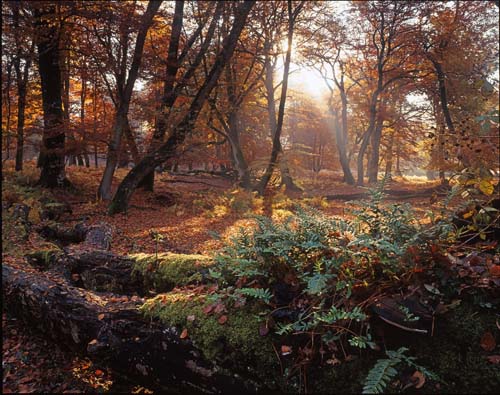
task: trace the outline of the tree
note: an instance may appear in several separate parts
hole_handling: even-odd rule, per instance
[[[270,56],[267,56],[265,60],[266,76],[268,76],[268,107],[273,107],[270,111],[270,118],[273,141],[271,156],[269,163],[265,172],[256,189],[262,195],[272,175],[274,169],[278,161],[278,156],[283,153],[280,140],[284,116],[290,66],[293,40],[294,24],[296,19],[304,5],[304,1],[301,2],[293,9],[291,0],[287,0],[288,19],[287,48],[284,63],[283,79],[281,89],[281,94],[276,124],[276,126],[273,125],[274,95],[274,84],[271,85],[272,81],[269,77],[270,72],[272,69]],[[286,170],[284,175],[282,171],[283,181],[287,187],[292,187],[291,177],[289,178]],[[267,42],[267,46],[271,46],[271,42]]]
[[[148,30],[152,23],[153,19],[161,4],[162,1],[152,0],[148,2],[147,9],[143,15],[137,36],[131,65],[126,78],[125,73],[125,69],[127,64],[126,59],[122,59],[122,68],[120,71],[117,82],[118,88],[118,104],[112,131],[112,137],[108,147],[106,166],[99,187],[98,196],[103,199],[111,199],[111,185],[114,172],[118,163],[118,154],[124,129],[127,128],[128,122],[127,116],[134,85],[137,78],[142,58],[142,54]],[[121,37],[126,43],[128,40],[128,26],[122,26]],[[125,43],[122,48],[126,51]]]
[[[57,15],[55,6],[50,4],[34,3],[34,11],[37,37],[38,61],[38,68],[41,80],[44,120],[43,143],[40,155],[39,163],[42,169],[39,181],[39,185],[51,188],[68,186],[69,182],[65,175],[65,137],[61,92],[61,78],[59,44],[60,34],[60,27],[55,21]]]
[[[364,185],[364,157],[371,140],[372,152],[368,165],[369,181],[374,183],[377,179],[379,158],[378,151],[381,135],[377,126],[377,120],[381,96],[385,89],[395,82],[401,79],[412,79],[418,71],[413,65],[415,61],[415,47],[413,37],[415,26],[412,22],[413,14],[413,5],[409,3],[392,1],[376,1],[367,3],[355,3],[360,18],[365,18],[361,25],[364,35],[360,35],[360,40],[354,47],[360,50],[363,61],[361,65],[361,78],[351,78],[363,80],[368,93],[368,125],[362,137],[357,160],[357,185]]]
[[[147,174],[155,169],[155,167],[165,162],[175,155],[176,148],[184,141],[188,133],[192,129],[199,114],[208,96],[217,83],[219,77],[227,63],[231,57],[237,44],[238,39],[243,29],[248,15],[255,2],[254,0],[245,0],[235,11],[235,15],[230,33],[224,42],[221,50],[217,55],[210,71],[203,84],[198,91],[190,106],[189,111],[175,128],[165,143],[153,152],[146,155],[127,175],[119,186],[117,191],[109,208],[109,214],[114,214],[125,211],[128,205],[128,202],[134,191],[145,176]]]
[[[185,89],[190,80],[194,77],[195,73],[202,62],[212,40],[223,6],[223,2],[217,2],[214,8],[210,6],[205,14],[206,16],[210,15],[210,10],[214,9],[213,15],[209,26],[204,38],[202,34],[203,28],[206,24],[208,19],[207,17],[198,22],[198,27],[187,40],[181,53],[178,54],[184,15],[183,8],[185,4],[181,1],[177,1],[173,18],[166,62],[165,73],[163,80],[163,92],[155,123],[155,128],[149,150],[149,152],[153,152],[163,141],[169,127],[169,116],[174,105],[182,90]],[[144,177],[140,184],[144,189],[152,191],[154,184],[154,170]],[[187,56],[192,54],[193,58],[178,82],[176,77],[179,69],[183,64],[189,60]],[[197,39],[201,39],[201,45],[197,51],[190,51]]]

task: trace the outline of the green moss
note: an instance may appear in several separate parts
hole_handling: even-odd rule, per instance
[[[500,341],[495,322],[495,315],[490,311],[484,311],[468,302],[450,312],[444,316],[437,317],[436,331],[433,337],[418,339],[411,348],[413,355],[417,357],[420,363],[436,373],[444,381],[438,393],[496,393],[500,387],[500,370],[497,365],[490,363],[486,358],[490,353],[484,351],[480,345],[481,337],[488,331],[495,335],[497,343]]]
[[[39,250],[26,254],[26,259],[29,264],[42,270],[45,270],[55,263],[58,258],[63,254],[62,250],[58,248],[50,248],[46,249]]]
[[[203,296],[189,296],[189,294],[179,292],[160,295],[147,301],[141,308],[146,315],[152,317],[157,317],[165,324],[177,327],[179,333],[187,328],[189,338],[198,349],[202,352],[204,357],[220,366],[230,366],[233,372],[242,372],[259,379],[260,382],[272,387],[279,385],[280,377],[279,363],[273,348],[271,333],[266,336],[259,335],[259,329],[264,319],[258,316],[256,311],[249,307],[233,309],[225,313],[229,319],[223,325],[217,321],[222,314],[215,314],[207,315],[202,311],[206,303]]]
[[[186,285],[190,283],[202,280],[202,272],[212,265],[213,261],[211,257],[200,255],[162,253],[157,256],[154,254],[134,254],[129,256],[136,261],[135,262],[133,271],[141,273],[144,279],[145,285],[149,287],[153,287],[157,292],[164,292],[172,289],[173,287]]]

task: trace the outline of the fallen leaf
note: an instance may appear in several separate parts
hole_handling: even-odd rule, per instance
[[[425,383],[425,377],[423,373],[419,371],[415,371],[412,376],[412,380],[415,381],[416,381],[415,387],[416,389],[420,389]]]
[[[489,271],[490,271],[491,276],[496,277],[500,277],[500,265],[495,265],[491,267]]]
[[[180,337],[182,339],[184,339],[188,337],[188,331],[186,328],[181,332]]]
[[[98,342],[98,340],[96,339],[94,339],[87,344],[92,345],[99,343]]]
[[[103,374],[104,376],[104,372],[102,370],[98,369],[95,371],[95,375],[98,377],[102,376]]]
[[[72,280],[74,281],[78,281],[80,278],[79,274],[77,273],[75,273],[71,275]]]
[[[500,364],[500,355],[491,355],[486,357],[490,363],[495,364]]]
[[[187,321],[191,321],[190,322],[194,321],[196,317],[194,316],[196,315],[189,315],[186,317]]]
[[[496,346],[496,342],[494,337],[491,332],[486,332],[482,337],[480,343],[481,347],[486,351],[492,351]]]
[[[203,308],[203,313],[208,315],[209,314],[213,311],[214,305],[210,304],[212,305],[208,305]]]
[[[281,354],[285,356],[286,355],[288,355],[292,353],[292,348],[291,346],[283,345],[281,347]]]
[[[106,315],[102,313],[98,315],[98,320],[103,320],[105,316]]]
[[[222,315],[218,320],[219,324],[223,325],[224,324],[226,323],[228,319],[227,315]]]
[[[225,311],[226,309],[224,304],[223,303],[219,303],[215,306],[214,311],[214,313],[217,314],[219,314]]]

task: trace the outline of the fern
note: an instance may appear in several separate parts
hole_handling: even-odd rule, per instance
[[[434,380],[440,381],[438,376],[424,367],[414,362],[415,358],[404,354],[409,350],[405,347],[400,347],[397,351],[387,350],[386,355],[390,358],[386,359],[379,359],[374,366],[369,372],[364,382],[363,394],[373,394],[382,393],[390,382],[396,375],[398,372],[396,368],[399,364],[403,363],[421,372],[426,376]]]
[[[272,295],[268,289],[256,288],[241,288],[236,291],[238,294],[250,297],[264,301],[265,303],[269,303],[272,296]]]
[[[364,385],[362,393],[365,394],[374,394],[383,393],[389,382],[396,376],[397,372],[395,366],[401,361],[396,359],[379,359],[373,368],[369,372],[364,382]]]

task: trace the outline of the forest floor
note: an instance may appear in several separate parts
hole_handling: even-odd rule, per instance
[[[366,188],[348,186],[335,179],[320,176],[306,184],[307,192],[290,196],[278,190],[262,198],[256,198],[250,193],[239,190],[227,179],[208,175],[171,175],[166,173],[157,175],[155,193],[139,191],[133,197],[128,213],[110,217],[106,215],[107,203],[96,201],[96,192],[103,169],[68,167],[67,172],[75,190],[58,193],[58,200],[67,202],[73,210],[62,219],[69,226],[85,220],[87,224],[109,223],[113,228],[112,251],[119,254],[138,253],[154,253],[157,247],[161,251],[208,254],[212,253],[239,228],[253,226],[252,214],[264,214],[278,220],[285,217],[297,203],[316,208],[329,215],[346,216],[357,206],[346,199],[326,200],[323,196],[357,194],[366,192]],[[2,316],[3,342],[3,382],[2,389],[4,393],[27,392],[96,392],[121,391],[139,393],[150,393],[148,389],[125,382],[100,366],[96,366],[89,360],[71,353],[24,326],[4,312]],[[2,261],[24,269],[24,255],[29,251],[38,249],[48,244],[33,232],[26,240],[7,232],[3,237]],[[27,164],[23,172],[16,175],[10,162],[3,165],[3,180],[33,186],[38,174],[34,164]],[[440,202],[431,196],[405,199],[423,219],[428,210],[440,211]],[[416,192],[436,186],[436,182],[427,182],[399,178],[388,186],[389,189]],[[115,187],[127,171],[119,168],[114,181]],[[157,232],[164,237],[159,247],[152,236]],[[3,188],[2,201],[11,193]],[[221,240],[215,240],[211,231],[221,235]]]

